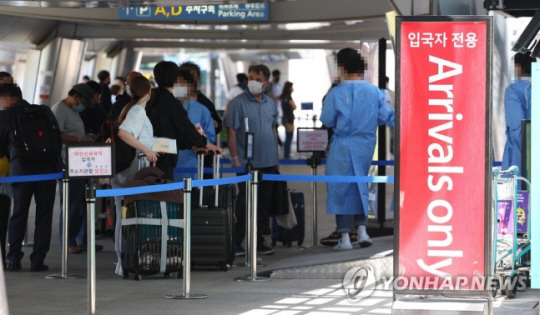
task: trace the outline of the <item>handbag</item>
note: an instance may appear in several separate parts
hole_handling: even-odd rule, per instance
[[[289,210],[287,214],[284,214],[276,216],[276,220],[278,225],[282,227],[287,229],[291,229],[298,225],[297,219],[294,210],[292,202],[290,195],[290,191],[291,190],[287,189],[288,209]]]

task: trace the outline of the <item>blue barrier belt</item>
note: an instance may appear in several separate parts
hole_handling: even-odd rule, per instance
[[[323,175],[319,176],[315,175],[292,175],[270,174],[263,174],[262,180],[275,181],[305,182],[329,182],[352,183],[394,183],[394,176],[333,176]]]
[[[167,191],[184,189],[185,185],[184,182],[177,182],[173,183],[153,185],[124,188],[96,190],[96,197],[110,197],[132,195]],[[252,179],[252,174],[242,176],[207,180],[194,180],[192,186],[193,187],[210,186],[230,184],[244,182]]]
[[[62,179],[65,175],[61,172],[59,173],[54,173],[35,175],[8,176],[0,178],[0,183],[11,183],[32,182],[42,181],[55,180]]]
[[[96,190],[96,197],[112,197],[119,196],[134,195],[148,193],[160,192],[167,191],[184,189],[184,182],[177,182],[173,183],[142,186],[124,188],[110,189],[100,190]]]

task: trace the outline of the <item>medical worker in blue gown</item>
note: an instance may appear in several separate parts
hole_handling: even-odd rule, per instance
[[[504,150],[502,164],[504,170],[513,165],[519,166],[521,174],[521,121],[525,119],[531,119],[531,84],[530,80],[531,72],[531,65],[536,59],[524,54],[519,53],[514,56],[515,72],[517,80],[508,86],[505,91],[504,99],[506,126],[506,131],[507,141]]]
[[[326,175],[344,175],[367,176],[376,144],[376,133],[378,125],[386,124],[394,128],[394,110],[387,107],[384,93],[374,85],[362,80],[365,65],[361,56],[356,50],[349,48],[344,48],[337,53],[337,61],[339,74],[342,78],[342,83],[330,91],[325,99],[321,116],[321,120],[328,128],[332,128],[334,133],[330,141],[326,167]],[[366,231],[366,227],[368,208],[368,188],[367,183],[327,183],[327,202],[326,206],[327,214],[336,214],[337,233],[341,233],[341,237],[334,247],[335,250],[349,250],[353,248],[349,235],[351,231],[350,216],[353,216],[358,234],[358,241],[361,247],[371,246],[372,242]]]
[[[207,137],[207,141],[213,143],[216,137],[215,130],[210,111],[203,105],[196,101],[197,95],[196,83],[190,71],[186,70],[179,70],[176,83],[173,88],[173,95],[182,102],[184,109],[187,111],[188,117],[192,123],[201,134]],[[185,150],[180,150],[178,153],[177,167],[188,168],[196,168],[197,164],[196,152],[187,149]],[[196,173],[187,172],[181,173],[174,172],[174,181],[182,181],[183,178],[190,177],[194,179],[196,178]]]

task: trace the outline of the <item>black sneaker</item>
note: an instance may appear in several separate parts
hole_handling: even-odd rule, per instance
[[[341,233],[333,232],[329,235],[329,236],[320,240],[320,244],[327,246],[334,246],[338,244],[339,239],[341,239]],[[350,243],[353,244],[351,245],[358,244],[358,237],[357,233],[349,233],[350,239]]]
[[[6,271],[20,271],[22,269],[21,262],[11,261],[7,263]]]
[[[246,254],[246,252],[242,246],[237,246],[235,252],[235,256],[245,256]]]
[[[334,246],[338,244],[338,240],[341,239],[341,234],[336,232],[332,232],[329,236],[320,240],[320,243],[325,246]]]
[[[39,272],[48,271],[49,269],[50,268],[46,265],[42,263],[33,263],[32,262],[30,271],[35,272]]]
[[[257,254],[262,255],[270,255],[274,253],[275,251],[276,250],[263,244],[258,244],[257,249]]]

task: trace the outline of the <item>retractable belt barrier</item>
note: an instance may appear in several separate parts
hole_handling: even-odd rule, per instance
[[[11,176],[1,177],[0,180],[0,184],[3,183],[11,183],[32,182],[43,181],[54,180],[58,180],[63,178],[64,174],[61,172],[57,173],[54,173],[34,175],[29,175]]]
[[[394,183],[394,176],[345,176],[323,175],[297,175],[275,174],[263,174],[262,180],[275,181],[280,181],[303,182],[328,182],[351,183]]]
[[[180,190],[185,188],[185,182],[176,182],[174,183],[161,184],[153,185],[112,189],[104,189],[96,190],[96,197],[110,197],[132,195],[158,192],[176,190]],[[202,180],[192,180],[192,188],[231,184],[245,182],[252,179],[252,174],[240,176],[225,178]]]

